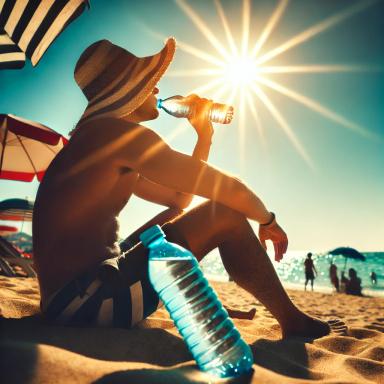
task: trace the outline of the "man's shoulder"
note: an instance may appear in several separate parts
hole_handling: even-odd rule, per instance
[[[150,129],[139,123],[135,123],[123,119],[111,117],[101,117],[103,118],[98,118],[88,121],[83,122],[81,121],[79,122],[78,127],[79,132],[91,132],[92,130],[96,130],[104,132],[110,132],[122,130],[142,129],[143,130]]]
[[[151,129],[139,123],[136,123],[117,118],[109,117],[104,117],[102,118],[94,119],[90,121],[82,122],[80,121],[77,126],[75,134],[72,136],[71,140],[80,142],[89,140],[90,136],[94,143],[98,141],[103,142],[108,142],[116,140],[130,133],[133,133],[130,141],[134,141],[135,137],[140,133],[149,132],[147,133],[153,132]]]

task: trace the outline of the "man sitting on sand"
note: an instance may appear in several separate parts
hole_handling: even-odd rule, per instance
[[[189,120],[197,134],[197,142],[192,155],[187,155],[174,150],[155,132],[141,124],[158,116],[156,95],[159,91],[156,85],[172,60],[175,49],[175,40],[170,37],[160,52],[152,56],[141,58],[106,40],[96,42],[85,50],[76,64],[75,79],[87,98],[88,105],[69,142],[52,162],[38,190],[33,216],[33,236],[36,267],[40,286],[42,310],[49,319],[62,324],[103,325],[129,328],[156,310],[159,300],[148,280],[147,251],[139,241],[122,255],[118,242],[118,215],[133,195],[170,208],[143,226],[141,230],[153,224],[161,224],[168,240],[186,247],[200,260],[212,250],[218,247],[225,268],[236,283],[255,296],[275,316],[281,327],[283,337],[292,336],[322,337],[330,332],[329,324],[305,314],[293,304],[281,284],[266,251],[266,239],[273,242],[276,260],[280,261],[286,251],[288,242],[286,234],[260,199],[244,182],[206,163],[214,130],[207,116],[212,102],[192,95],[191,99],[196,105],[196,113]],[[208,200],[188,212],[182,212],[194,195],[204,196]],[[259,238],[253,231],[247,219],[259,222]]]

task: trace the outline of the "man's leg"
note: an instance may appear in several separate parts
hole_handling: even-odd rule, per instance
[[[143,231],[152,226],[156,225],[160,225],[160,226],[169,221],[184,213],[184,211],[180,209],[176,208],[168,208],[157,215],[136,230],[120,243],[121,250],[124,252],[126,251],[134,245],[140,242],[139,236]]]
[[[175,208],[168,208],[157,215],[136,230],[125,239],[120,245],[123,252],[127,251],[129,249],[134,245],[140,242],[139,235],[144,231],[150,227],[155,225],[159,225],[161,226],[168,222],[173,220],[179,216],[185,213],[183,210]],[[235,310],[231,308],[225,307],[230,317],[234,318],[247,319],[253,319],[256,311],[254,307],[248,311]]]
[[[311,279],[311,289],[313,292],[314,279]]]
[[[308,280],[306,277],[304,290],[306,291],[307,286],[308,282]]]
[[[284,337],[293,335],[302,336],[320,337],[329,333],[330,329],[327,323],[313,318],[299,310],[292,302],[283,288],[271,262],[247,220],[243,215],[225,206],[209,201],[178,217],[170,223],[165,224],[163,228],[169,240],[183,245],[187,242],[193,254],[200,260],[213,249],[218,247],[225,267],[227,271],[237,284],[252,294],[269,310],[279,323]]]

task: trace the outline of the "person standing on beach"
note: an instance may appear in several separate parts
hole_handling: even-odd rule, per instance
[[[311,281],[311,289],[313,292],[313,286],[315,277],[315,273],[317,277],[317,271],[314,265],[312,258],[312,253],[308,252],[307,257],[304,262],[305,276],[305,285],[304,289],[306,290],[308,282],[309,281]]]
[[[371,281],[373,285],[377,285],[377,277],[376,273],[372,270],[370,274]]]
[[[173,58],[176,46],[174,38],[169,38],[160,52],[149,57],[139,57],[107,40],[98,41],[87,48],[80,57],[75,67],[75,80],[87,98],[88,104],[68,143],[51,163],[38,189],[33,216],[33,239],[36,265],[41,295],[41,308],[47,318],[57,323],[125,327],[129,328],[156,310],[160,300],[149,283],[147,249],[131,235],[130,239],[134,244],[123,254],[118,242],[119,225],[117,217],[133,195],[169,208],[139,229],[136,234],[153,224],[160,224],[168,240],[189,249],[199,261],[213,249],[218,248],[225,268],[234,281],[264,304],[280,324],[283,337],[295,336],[320,337],[329,333],[332,325],[308,315],[295,306],[284,289],[266,252],[266,240],[272,241],[277,262],[281,260],[288,247],[287,236],[276,220],[275,214],[268,210],[262,201],[243,181],[208,164],[207,160],[214,131],[208,116],[212,101],[193,95],[188,96],[196,105],[195,114],[188,120],[197,133],[197,142],[191,156],[172,149],[156,132],[141,123],[158,117],[156,94],[160,91],[156,86]],[[195,194],[204,197],[206,201],[187,212],[183,212]],[[248,220],[259,222],[258,237],[254,232]]]
[[[339,293],[339,280],[337,272],[337,266],[333,263],[331,263],[330,266],[329,271],[329,275],[331,283],[335,288],[337,293],[338,291]]]

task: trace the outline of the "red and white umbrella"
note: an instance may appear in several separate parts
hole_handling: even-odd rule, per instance
[[[0,225],[0,236],[6,236],[11,234],[14,233],[18,232],[18,228],[16,227],[4,225]]]
[[[39,181],[41,181],[46,170],[53,159],[68,141],[65,137],[51,129],[39,123],[9,114],[0,114],[0,179],[5,179],[29,182],[33,180],[36,174]]]

